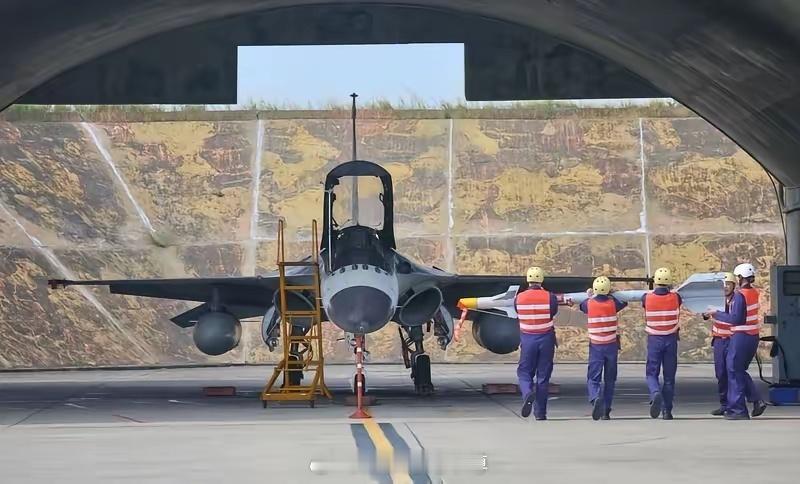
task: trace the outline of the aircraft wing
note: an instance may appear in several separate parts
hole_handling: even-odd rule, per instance
[[[217,301],[239,319],[263,315],[272,304],[274,292],[278,289],[279,280],[278,273],[261,276],[248,277],[193,278],[167,279],[87,280],[78,281],[68,280],[49,280],[48,284],[52,288],[71,286],[107,286],[111,294],[116,294],[206,303],[189,310],[172,318],[173,322],[182,327],[192,326],[198,317],[209,310],[209,303]],[[302,285],[311,283],[311,273],[309,268],[302,267],[291,271],[287,270],[287,280],[290,284]]]

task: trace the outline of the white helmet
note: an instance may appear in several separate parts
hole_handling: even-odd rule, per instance
[[[736,276],[744,278],[755,277],[756,272],[754,266],[749,263],[744,263],[736,266],[733,272]]]

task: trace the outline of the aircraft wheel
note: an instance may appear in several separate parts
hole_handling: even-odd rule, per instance
[[[424,355],[418,355],[414,362],[413,375],[416,393],[423,395],[431,395],[434,390],[431,379],[431,371],[430,356],[422,354]]]
[[[290,384],[294,386],[298,386],[301,384],[303,377],[303,371],[289,371],[289,378]],[[301,364],[298,357],[294,355],[290,355],[290,361],[289,368],[293,368],[295,367],[299,368]]]
[[[353,391],[354,395],[357,395],[357,388],[358,388],[357,384],[359,376],[358,374],[355,374],[353,378]],[[362,391],[364,395],[365,395],[367,391],[365,375],[361,374],[362,387]]]

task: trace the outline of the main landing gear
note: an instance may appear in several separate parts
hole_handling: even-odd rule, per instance
[[[415,326],[413,327],[399,328],[403,360],[406,368],[411,368],[411,377],[414,383],[416,393],[423,396],[428,396],[433,394],[434,390],[431,377],[431,365],[429,355],[425,354],[423,344],[423,331],[421,326]],[[405,329],[406,337],[403,333]],[[411,348],[413,344],[414,349]]]

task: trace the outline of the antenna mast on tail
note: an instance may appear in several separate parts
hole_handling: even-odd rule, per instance
[[[357,155],[356,120],[356,115],[357,111],[356,106],[356,98],[359,96],[355,93],[353,93],[349,96],[352,98],[352,109],[351,113],[352,123],[352,160],[357,160]]]
[[[351,206],[351,219],[357,226],[359,222],[359,205],[358,182],[358,177],[352,177]],[[356,125],[356,99],[358,96],[355,92],[350,95],[352,99],[352,109],[351,113],[352,123],[352,159],[354,162],[357,158],[357,148]]]

